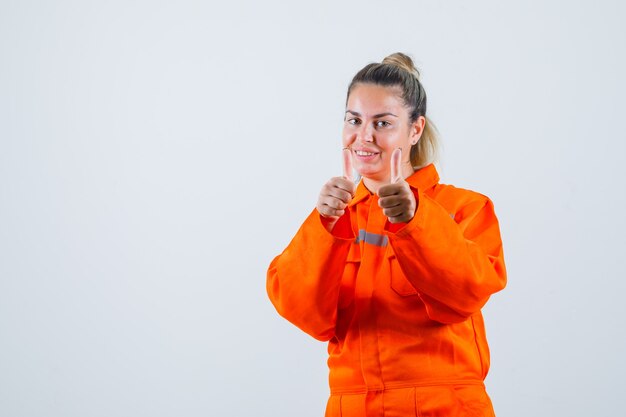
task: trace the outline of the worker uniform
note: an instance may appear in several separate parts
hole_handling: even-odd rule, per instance
[[[345,213],[329,233],[323,224],[326,220],[314,209],[286,249],[271,262],[267,277],[268,294],[278,313],[316,339],[328,342],[330,396],[326,411],[326,417],[379,416],[493,416],[493,410],[483,384],[489,365],[489,352],[480,310],[491,295],[505,286],[506,276],[499,226],[490,200],[481,194],[439,183],[439,176],[433,164],[417,171],[406,179],[414,194],[418,205],[414,216],[408,223],[390,224],[378,204],[378,197],[370,192],[361,181]]]

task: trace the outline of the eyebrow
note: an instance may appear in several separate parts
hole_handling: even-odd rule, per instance
[[[384,112],[386,113],[382,113],[374,115],[373,118],[379,118],[387,116],[399,117],[398,116],[394,114],[389,112]],[[350,110],[346,110],[345,114],[346,113],[350,113],[355,116],[359,117],[363,117],[362,116],[360,113]]]

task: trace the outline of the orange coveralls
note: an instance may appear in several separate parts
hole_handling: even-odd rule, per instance
[[[477,193],[438,183],[439,177],[434,165],[428,165],[406,179],[415,194],[418,205],[414,218],[405,224],[390,224],[377,203],[378,198],[360,183],[346,213],[339,219],[331,234],[325,228],[321,217],[315,209],[305,221],[287,248],[271,262],[267,277],[267,290],[272,303],[281,315],[316,339],[328,342],[331,393],[326,410],[326,417],[377,416],[494,416],[483,382],[489,367],[489,355],[481,309],[491,295],[506,286],[506,275],[498,223],[490,199]]]

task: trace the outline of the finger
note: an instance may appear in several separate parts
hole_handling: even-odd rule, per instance
[[[344,178],[349,179],[347,180],[353,181],[352,157],[352,150],[348,148],[344,148],[342,152],[343,166],[343,174]]]
[[[344,177],[338,177],[339,181],[338,181],[333,185],[336,187],[346,191],[347,192],[351,194],[353,197],[356,189],[356,186],[352,178],[348,179]]]
[[[349,192],[340,188],[334,187],[333,188],[329,188],[325,194],[326,196],[334,198],[339,200],[347,204],[348,203],[350,202],[352,198],[352,194]]]
[[[378,203],[379,207],[384,208],[382,209],[389,208],[399,206],[405,201],[403,198],[395,196],[388,196],[390,197],[379,198]]]
[[[321,200],[322,204],[332,208],[335,209],[339,209],[344,210],[347,205],[348,204],[338,199],[330,197],[326,197]]]
[[[401,215],[403,216],[388,217],[390,223],[394,224],[401,223],[405,223],[409,221],[410,219],[405,215]]]
[[[352,179],[349,180],[344,177],[332,177],[325,185],[322,191],[325,194],[330,195],[332,189],[337,189],[342,190],[350,194],[351,198],[353,197],[356,189],[356,186]]]
[[[383,211],[384,215],[389,218],[395,218],[399,217],[405,212],[405,208],[400,206],[388,208],[383,209]]]
[[[397,183],[401,178],[401,165],[402,149],[398,148],[393,151],[391,158],[391,183]]]
[[[384,197],[388,196],[401,194],[403,190],[403,185],[401,184],[388,184],[381,186],[378,191],[379,198],[380,197]]]
[[[326,217],[340,217],[344,215],[346,210],[342,209],[337,209],[327,205],[323,205],[320,211],[321,214]]]

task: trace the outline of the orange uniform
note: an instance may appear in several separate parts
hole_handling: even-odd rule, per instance
[[[429,164],[406,179],[415,194],[418,207],[412,220],[405,224],[390,224],[377,203],[378,197],[360,183],[345,215],[340,218],[330,234],[323,225],[324,220],[314,209],[284,252],[273,260],[268,270],[267,288],[270,299],[281,315],[318,340],[328,341],[331,394],[325,416],[493,416],[493,410],[483,384],[489,365],[489,352],[480,310],[491,294],[505,287],[506,275],[498,223],[490,199],[477,193],[438,183],[439,177],[434,166]]]

